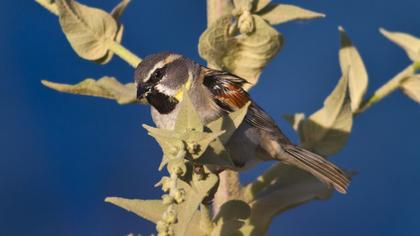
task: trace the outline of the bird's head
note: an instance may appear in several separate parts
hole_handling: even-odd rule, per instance
[[[140,63],[135,72],[135,82],[137,86],[137,99],[143,103],[148,103],[158,110],[161,113],[165,114],[171,112],[182,99],[184,86],[188,89],[191,86],[192,80],[198,75],[200,66],[193,61],[181,55],[164,52],[148,56]]]

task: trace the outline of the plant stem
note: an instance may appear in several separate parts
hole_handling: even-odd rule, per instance
[[[418,63],[413,63],[406,68],[382,86],[377,90],[366,100],[362,103],[360,107],[355,113],[355,115],[357,115],[363,112],[369,108],[373,105],[380,101],[394,91],[400,87],[401,83],[415,73],[419,68],[420,67]]]
[[[213,205],[213,217],[217,214],[221,206],[226,202],[230,200],[240,198],[241,191],[241,187],[239,179],[239,175],[237,172],[226,170],[219,174],[219,186],[214,198]],[[233,8],[232,0],[207,0],[207,17],[208,25],[210,25],[220,17],[227,14],[230,14]],[[216,68],[213,64],[208,66],[212,68]]]
[[[109,46],[109,50],[113,52],[133,67],[136,68],[142,60],[136,55],[134,54],[119,43],[113,40]]]
[[[136,68],[141,61],[141,59],[119,43],[115,41],[112,41],[109,45],[108,49],[117,55],[133,67]],[[35,2],[36,2],[56,16],[59,16],[59,14],[57,6],[55,3],[51,3],[51,0],[35,0]]]

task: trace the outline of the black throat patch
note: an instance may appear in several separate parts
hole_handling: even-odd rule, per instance
[[[149,104],[159,111],[159,113],[163,114],[167,114],[174,110],[177,104],[178,104],[178,100],[176,98],[170,97],[155,90],[152,90],[150,94],[146,97]]]

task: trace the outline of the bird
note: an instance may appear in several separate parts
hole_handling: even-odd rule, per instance
[[[333,187],[337,191],[346,194],[350,181],[346,174],[338,167],[321,156],[292,143],[285,135],[270,116],[253,100],[244,88],[249,83],[244,79],[226,71],[212,69],[202,65],[182,55],[170,52],[159,52],[148,56],[136,67],[134,74],[134,79],[137,91],[137,100],[141,103],[151,105],[151,115],[153,121],[158,128],[173,130],[184,92],[187,93],[203,124],[207,124],[225,115],[235,111],[249,104],[247,112],[243,121],[225,144],[234,164],[234,170],[241,171],[249,168],[263,161],[276,160],[288,165],[294,166],[310,173],[329,187]]]

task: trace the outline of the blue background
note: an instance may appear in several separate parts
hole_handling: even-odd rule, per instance
[[[152,124],[147,106],[119,106],[114,102],[96,98],[59,94],[40,85],[41,79],[70,83],[75,83],[87,77],[98,78],[104,75],[115,76],[126,83],[132,80],[133,69],[116,56],[109,65],[101,66],[80,59],[71,49],[60,29],[56,18],[32,1],[3,1],[0,10],[0,97],[0,235],[125,235],[131,232],[147,235],[155,231],[152,224],[103,201],[106,196],[122,196],[130,198],[158,198],[162,193],[152,185],[160,179],[157,169],[160,158],[160,149],[153,139],[148,136],[140,124]],[[275,219],[269,231],[269,235],[311,235],[420,235],[420,140],[420,106],[397,91],[357,118],[347,147],[332,159],[337,165],[359,171],[347,195],[335,194],[330,201],[317,201],[289,211]],[[251,92],[255,99],[273,116],[288,135],[296,141],[296,135],[285,121],[281,120],[281,114],[299,112],[311,113],[320,107],[324,98],[330,93],[340,76],[338,60],[339,38],[337,26],[343,25],[362,54],[370,76],[369,92],[373,91],[410,63],[404,52],[378,33],[379,26],[420,36],[420,1],[411,0],[391,1],[376,0],[330,1],[300,1],[287,2],[324,13],[328,18],[308,22],[290,23],[276,27],[285,35],[286,44],[283,50],[267,67],[258,86]],[[157,1],[133,1],[122,18],[125,25],[124,45],[140,56],[164,50],[179,52],[203,63],[197,52],[197,40],[206,25],[205,0],[161,0]],[[118,1],[86,1],[84,3],[110,10]],[[245,175],[244,180],[253,179],[265,165]]]

